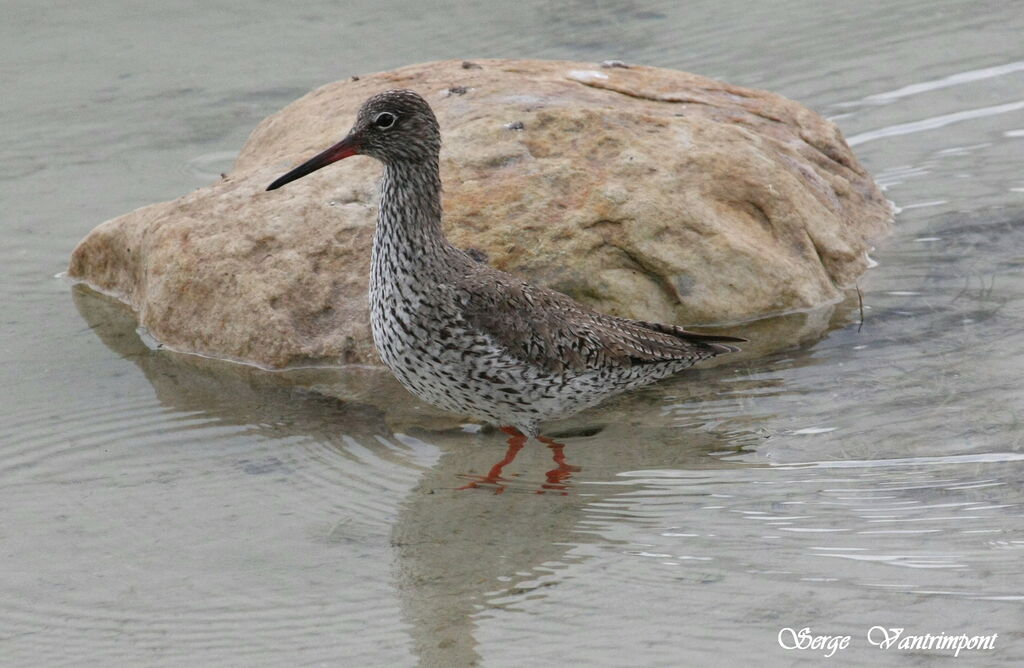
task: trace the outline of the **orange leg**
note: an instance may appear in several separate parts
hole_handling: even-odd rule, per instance
[[[487,475],[481,477],[457,489],[462,490],[476,488],[483,484],[496,486],[494,494],[500,494],[504,492],[506,487],[503,483],[509,481],[501,476],[504,467],[512,462],[527,442],[528,438],[512,427],[500,427],[501,431],[509,435],[508,448],[504,458],[493,466]]]
[[[538,436],[538,440],[546,444],[552,450],[553,459],[557,467],[546,472],[546,483],[541,485],[542,489],[537,490],[537,494],[543,494],[547,491],[558,492],[562,495],[567,495],[567,484],[573,472],[579,472],[582,468],[566,463],[564,451],[564,445],[546,437]]]

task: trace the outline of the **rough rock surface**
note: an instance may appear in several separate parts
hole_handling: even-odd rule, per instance
[[[270,193],[263,190],[274,178],[344,136],[364,98],[387,88],[413,87],[431,103],[442,126],[446,229],[455,244],[484,251],[492,265],[564,292],[600,310],[620,315],[689,325],[747,320],[835,301],[866,267],[869,241],[887,230],[891,207],[845,143],[836,126],[797,103],[771,93],[734,86],[692,74],[658,68],[547,61],[480,60],[471,68],[458,61],[423,64],[324,85],[263,121],[252,134],[226,178],[172,201],[146,207],[99,225],[74,249],[68,275],[129,303],[151,335],[172,348],[278,367],[322,363],[378,363],[369,334],[366,292],[380,165],[368,157],[354,157]]]

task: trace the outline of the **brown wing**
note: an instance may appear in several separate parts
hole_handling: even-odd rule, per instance
[[[476,265],[458,282],[463,311],[469,325],[491,336],[515,356],[550,371],[598,369],[611,366],[625,366],[684,360],[694,362],[739,349],[729,343],[744,342],[740,338],[693,333],[676,326],[620,318],[594,312],[560,293],[528,284],[522,280],[484,265]]]

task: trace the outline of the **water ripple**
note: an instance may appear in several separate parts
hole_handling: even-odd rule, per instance
[[[910,122],[892,125],[847,137],[847,143],[852,147],[882,138],[897,136],[937,129],[956,123],[999,115],[1024,109],[1024,100],[1014,102],[977,108],[944,114]]]
[[[587,508],[588,528],[610,536],[621,535],[623,522],[634,525],[633,535],[643,535],[643,542],[624,545],[621,554],[679,568],[690,562],[709,562],[703,568],[724,574],[738,570],[767,575],[843,583],[857,587],[887,584],[915,591],[942,590],[977,599],[1020,595],[995,584],[987,590],[978,578],[967,578],[961,590],[944,577],[923,573],[954,570],[981,574],[993,568],[1012,568],[1014,556],[1003,556],[1024,544],[1024,538],[1008,538],[996,544],[987,535],[1020,536],[1016,520],[1024,503],[1024,493],[1008,491],[1024,470],[1020,453],[992,453],[958,456],[827,462],[797,462],[709,475],[687,470],[636,470],[620,472],[617,494]],[[857,567],[833,568],[824,563],[839,560],[856,563]],[[630,573],[644,573],[653,578],[663,577],[658,569],[640,568]],[[900,575],[896,572],[921,571],[918,575]]]

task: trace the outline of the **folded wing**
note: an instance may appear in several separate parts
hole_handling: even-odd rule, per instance
[[[592,311],[560,293],[528,284],[520,279],[479,263],[461,279],[458,292],[463,300],[461,307],[469,326],[487,334],[514,356],[551,372],[580,371],[604,368],[688,361],[692,363],[718,355],[739,350],[732,343],[744,342],[741,338],[693,333],[678,326],[620,318]]]

